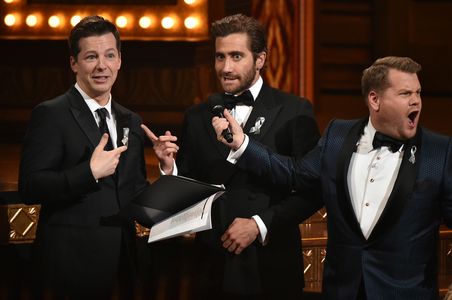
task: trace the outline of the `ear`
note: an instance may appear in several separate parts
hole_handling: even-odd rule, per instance
[[[379,111],[380,107],[380,98],[377,92],[375,91],[370,91],[367,97],[368,107],[369,105],[369,110],[378,111]]]
[[[77,73],[78,67],[77,62],[73,56],[70,56],[70,65],[72,70],[76,75]]]
[[[267,53],[265,52],[260,52],[256,59],[256,68],[259,72],[263,67],[265,63],[266,59],[266,57]]]

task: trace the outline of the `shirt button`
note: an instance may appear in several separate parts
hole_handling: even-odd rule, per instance
[[[369,203],[365,203],[365,205],[367,208],[370,204]]]
[[[380,160],[380,157],[378,156],[375,158],[378,160]]]
[[[374,182],[374,179],[372,178],[371,177],[370,182]]]

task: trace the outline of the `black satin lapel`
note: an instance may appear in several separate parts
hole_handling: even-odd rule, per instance
[[[337,169],[337,182],[336,180],[338,204],[341,210],[345,220],[349,223],[349,225],[356,234],[364,239],[360,225],[356,217],[352,204],[348,187],[347,176],[351,158],[356,149],[356,145],[363,133],[364,128],[367,123],[368,119],[366,119],[356,123],[351,129],[345,140],[338,158]]]
[[[83,98],[75,88],[74,86],[68,93],[69,100],[71,104],[71,108],[70,109],[75,119],[84,133],[85,133],[94,148],[97,146],[100,140],[101,136],[99,129],[93,116],[89,108]]]
[[[123,131],[124,133],[124,128],[130,128],[131,114],[128,112],[123,110],[120,106],[115,103],[117,102],[112,102],[112,109],[115,115],[116,121],[117,142],[117,147],[123,146],[122,140],[124,136]],[[121,178],[125,178],[123,173],[125,169],[124,166],[126,163],[128,156],[128,150],[123,152],[122,151],[119,162],[116,169],[115,175],[114,175],[118,185],[121,183]],[[131,134],[131,132],[128,133]]]
[[[122,140],[124,136],[124,128],[129,128],[130,130],[130,126],[131,114],[125,111],[119,106],[114,102],[112,102],[112,108],[115,114],[116,121],[117,141],[117,145],[118,147],[123,146],[123,144]]]
[[[373,242],[393,227],[396,222],[398,221],[406,203],[409,198],[409,194],[413,191],[419,169],[419,161],[421,150],[422,133],[419,127],[417,134],[410,142],[405,149],[398,175],[395,182],[393,189],[389,197],[386,205],[368,240],[369,242]],[[416,160],[414,164],[409,161],[411,154],[411,147],[416,146],[416,152],[415,154]]]
[[[247,121],[244,127],[244,131],[248,136],[253,138],[258,141],[262,140],[265,135],[270,129],[272,124],[275,120],[282,107],[279,103],[275,102],[272,98],[272,95],[265,91],[264,87],[261,92],[257,98],[255,104]],[[266,118],[262,125],[259,133],[250,133],[251,128],[255,125],[257,121],[261,117]]]
[[[276,117],[281,108],[280,103],[273,96],[271,87],[270,87],[264,83],[258,96],[255,100],[255,104],[250,114],[244,127],[244,132],[249,136],[259,141],[263,138],[270,128]],[[259,117],[263,117],[266,119],[262,125],[258,134],[254,133],[250,133],[250,129],[254,126]]]

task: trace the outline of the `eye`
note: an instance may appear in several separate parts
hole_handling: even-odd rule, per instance
[[[234,60],[237,61],[241,59],[242,57],[242,55],[240,54],[234,54],[233,57]]]
[[[114,53],[109,53],[105,56],[110,59],[114,59],[116,56],[116,54]]]
[[[91,61],[96,60],[97,56],[93,54],[89,54],[91,55],[88,55],[84,58],[88,61]]]
[[[215,57],[216,60],[219,61],[223,61],[224,59],[224,55],[222,54],[216,54]]]

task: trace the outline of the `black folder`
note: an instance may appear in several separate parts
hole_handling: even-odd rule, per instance
[[[133,199],[131,204],[123,210],[123,214],[125,213],[130,216],[144,226],[149,226],[185,209],[210,196],[217,192],[226,190],[222,187],[213,185],[182,176],[165,175],[161,177],[142,191],[138,196]]]

